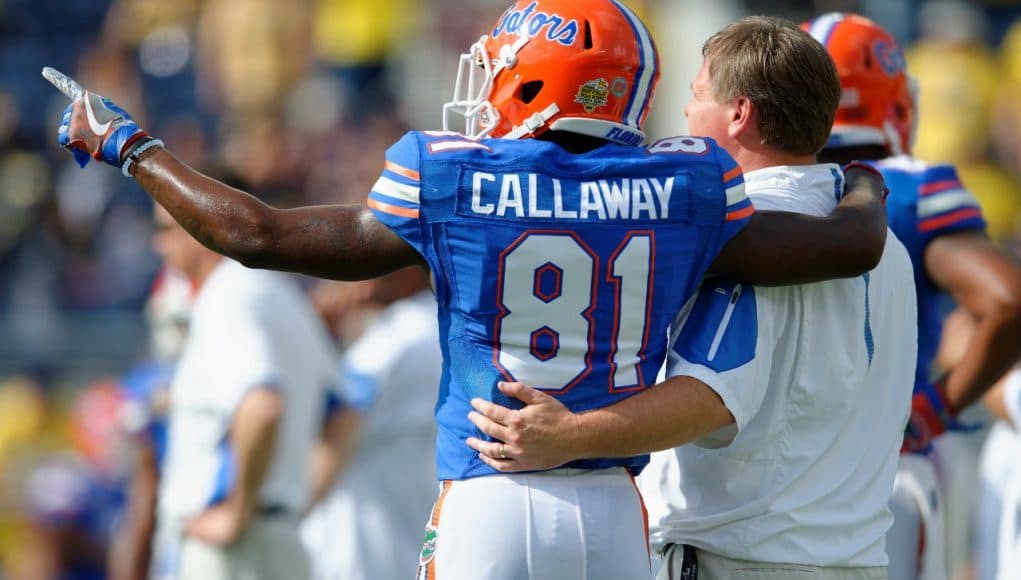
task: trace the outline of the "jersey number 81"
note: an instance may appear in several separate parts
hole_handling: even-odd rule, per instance
[[[653,231],[631,231],[605,261],[605,280],[615,292],[611,304],[598,313],[600,278],[604,265],[602,259],[575,232],[548,230],[526,232],[500,254],[497,302],[500,312],[496,320],[494,362],[508,380],[517,380],[544,390],[561,393],[576,385],[592,372],[595,347],[596,325],[612,325],[612,342],[609,349],[609,389],[614,392],[633,390],[644,386],[640,365],[648,338],[647,322],[653,283],[652,261],[655,253],[655,236]]]

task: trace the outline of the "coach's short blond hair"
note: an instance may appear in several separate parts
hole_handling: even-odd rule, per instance
[[[742,96],[750,99],[757,113],[757,126],[764,144],[795,154],[816,154],[824,147],[831,131],[841,92],[839,80],[832,60],[822,45],[790,21],[776,17],[753,16],[744,18],[726,27],[711,37],[703,47],[703,55],[707,63],[713,97],[721,103]]]

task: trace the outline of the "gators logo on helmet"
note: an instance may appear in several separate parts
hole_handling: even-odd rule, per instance
[[[551,129],[590,135],[629,145],[639,145],[646,139],[643,129],[659,77],[659,59],[651,34],[634,13],[617,0],[518,0],[498,19],[490,34],[482,37],[461,58],[453,100],[444,106],[444,128],[451,131],[457,116],[465,118],[464,133],[471,137],[500,137],[514,139],[533,137]]]

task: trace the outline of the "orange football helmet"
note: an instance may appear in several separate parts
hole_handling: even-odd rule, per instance
[[[464,133],[473,138],[498,137],[513,139],[533,137],[551,129],[579,133],[630,145],[640,145],[645,141],[644,126],[659,77],[659,59],[653,39],[640,19],[618,0],[518,0],[499,18],[490,33],[481,37],[461,58],[453,100],[444,106],[444,129],[451,130],[458,115],[465,118]]]
[[[883,145],[892,155],[909,154],[914,136],[914,110],[917,92],[915,81],[907,74],[904,54],[895,39],[884,29],[872,21],[859,15],[835,12],[823,15],[802,24],[802,28],[823,44],[834,61],[842,88],[842,93],[828,147],[867,145]]]

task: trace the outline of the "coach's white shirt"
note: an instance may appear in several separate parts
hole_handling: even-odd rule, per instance
[[[162,523],[173,525],[222,499],[234,482],[233,461],[228,446],[228,434],[235,410],[249,389],[267,387],[280,390],[284,399],[284,413],[278,431],[271,464],[258,494],[262,506],[280,506],[295,517],[305,510],[309,495],[309,449],[320,428],[327,390],[335,381],[336,356],[326,330],[294,280],[288,274],[250,269],[225,258],[204,282],[194,304],[189,335],[172,382],[167,454],[159,488],[159,511]]]
[[[916,309],[912,270],[907,251],[889,231],[880,266],[866,276],[798,286],[764,288],[707,278],[697,298],[687,305],[673,334],[677,340],[670,356],[668,375],[691,375],[715,389],[735,418],[737,423],[694,444],[655,454],[641,481],[649,509],[653,544],[686,543],[730,558],[821,566],[885,566],[884,534],[893,521],[887,508],[909,406],[917,350]],[[745,174],[747,192],[758,209],[791,211],[824,217],[835,208],[843,184],[837,165],[767,168]]]

